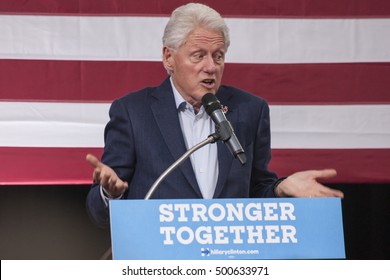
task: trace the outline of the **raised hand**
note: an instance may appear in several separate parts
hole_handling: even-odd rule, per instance
[[[109,197],[117,197],[121,195],[125,192],[128,187],[128,183],[120,179],[117,175],[113,169],[99,161],[94,155],[88,154],[86,157],[87,162],[94,168],[93,173],[93,177],[94,181],[102,186]]]
[[[322,170],[310,170],[298,172],[291,175],[281,182],[278,186],[276,192],[278,196],[285,197],[338,197],[343,198],[344,196],[343,192],[335,189],[330,188],[318,182],[318,180],[323,179],[327,179],[335,177],[337,174],[336,170],[332,169],[324,169]]]

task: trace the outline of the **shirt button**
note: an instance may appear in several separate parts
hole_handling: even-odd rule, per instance
[[[200,168],[199,171],[200,173],[204,173],[205,172],[204,168]]]

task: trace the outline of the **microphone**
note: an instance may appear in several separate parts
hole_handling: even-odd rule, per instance
[[[222,140],[228,147],[233,156],[239,160],[242,165],[244,165],[246,161],[246,157],[243,149],[234,132],[234,130],[230,122],[226,118],[225,114],[222,110],[222,106],[219,101],[214,94],[210,93],[206,93],[202,98],[202,103],[208,115],[210,115],[216,126],[216,132],[218,135],[220,140]]]

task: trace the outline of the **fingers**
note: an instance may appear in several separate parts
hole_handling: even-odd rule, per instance
[[[318,185],[320,185],[318,195],[318,197],[335,197],[344,198],[344,195],[342,191],[336,189],[330,188],[321,184]],[[337,171],[334,169],[324,169],[322,170],[315,170],[313,175],[315,179],[330,179],[336,176],[337,176]]]
[[[114,177],[113,179],[113,174],[110,172],[108,171],[111,171],[104,168],[103,169],[99,171],[95,179],[101,185],[105,187],[105,188],[109,188],[116,183],[116,179]]]
[[[317,179],[329,179],[337,176],[337,171],[334,169],[324,169],[322,170],[314,170],[310,171],[310,175]]]
[[[93,175],[94,180],[105,188],[108,189],[114,187],[120,180],[117,176],[115,172],[109,167],[101,163],[100,162],[99,167],[95,167]]]
[[[117,197],[124,193],[128,187],[128,186],[127,182],[122,181],[122,180],[115,176],[116,177],[111,177],[107,180],[105,184],[101,184],[108,194],[113,197]]]
[[[101,163],[95,156],[91,154],[87,154],[86,159],[89,164],[95,168],[100,166],[98,165],[101,165]]]
[[[86,159],[89,164],[94,168],[93,174],[93,178],[96,183],[102,186],[106,191],[106,192],[112,196],[118,196],[124,193],[124,192],[128,187],[128,183],[121,180],[117,175],[113,169],[99,161],[95,156],[91,154],[87,154]]]
[[[102,186],[109,195],[113,197],[117,197],[124,193],[128,187],[128,183],[121,180],[112,169],[108,168],[103,168],[99,173],[97,178],[95,179],[95,183],[96,182]]]
[[[87,154],[86,159],[89,164],[94,168],[93,173],[93,178],[95,182],[101,185],[106,186],[112,185],[112,181],[114,181],[114,185],[116,180],[117,179],[113,178],[113,170],[99,161],[96,156],[95,156],[91,154]]]
[[[344,195],[342,191],[335,189],[330,188],[325,186],[322,186],[322,188],[320,190],[318,197],[335,197],[344,198]]]
[[[298,172],[291,175],[278,186],[282,191],[283,196],[300,197],[339,197],[343,199],[344,195],[341,191],[327,187],[319,182],[320,179],[329,179],[335,177],[337,174],[336,170],[332,169],[325,169],[321,170],[310,170]]]

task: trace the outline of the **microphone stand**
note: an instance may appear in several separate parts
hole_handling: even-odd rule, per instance
[[[183,162],[193,153],[204,146],[208,144],[214,143],[221,138],[219,133],[215,133],[210,135],[206,138],[206,139],[187,150],[183,155],[164,171],[154,183],[149,190],[144,199],[145,200],[149,200],[159,185],[162,181],[167,176]],[[108,248],[110,249],[107,249],[100,259],[103,260],[107,260],[111,255],[112,257],[112,247]]]

